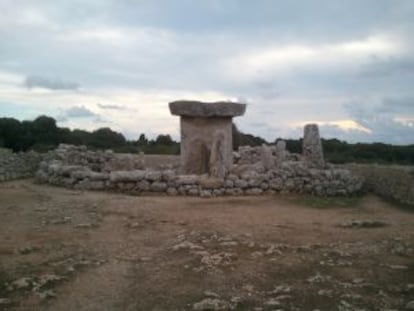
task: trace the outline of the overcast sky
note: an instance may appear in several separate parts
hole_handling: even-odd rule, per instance
[[[129,139],[136,139],[141,132],[151,136],[168,133],[179,139],[179,119],[169,113],[168,102],[179,99],[216,100],[238,100],[248,103],[246,114],[234,120],[241,131],[261,136],[271,141],[278,137],[301,137],[304,123],[317,122],[323,137],[365,142],[379,141],[396,144],[414,144],[414,1],[408,0],[255,0],[213,0],[205,1],[183,0],[62,0],[48,1],[0,0],[0,116],[28,119],[44,114],[54,117],[60,126],[90,130],[105,126],[121,132]]]

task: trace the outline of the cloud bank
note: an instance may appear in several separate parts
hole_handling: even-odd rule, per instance
[[[3,107],[0,111],[15,117],[26,118],[46,113],[59,117],[61,126],[92,128],[108,124],[96,116],[104,116],[114,129],[134,139],[143,132],[153,135],[161,132],[179,136],[178,120],[169,114],[167,102],[180,98],[211,100],[244,99],[249,103],[245,117],[235,119],[240,129],[272,140],[278,137],[298,137],[302,132],[297,128],[307,122],[319,122],[322,135],[354,141],[381,141],[390,143],[413,144],[412,128],[414,91],[412,86],[414,79],[414,2],[407,0],[326,1],[322,0],[298,1],[261,0],[253,2],[235,0],[202,2],[173,0],[141,1],[49,1],[35,2],[22,0],[0,2],[0,11],[4,12],[0,25],[0,102]],[[77,117],[88,112],[95,115]]]
[[[24,85],[29,89],[37,87],[42,88],[53,90],[75,90],[79,88],[81,86],[77,83],[63,80],[60,78],[52,78],[44,77],[36,75],[28,75],[24,81]]]

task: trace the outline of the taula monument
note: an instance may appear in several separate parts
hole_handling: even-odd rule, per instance
[[[187,174],[196,174],[200,175],[206,173],[213,177],[224,178],[231,169],[233,164],[232,139],[232,117],[244,115],[246,108],[246,104],[231,102],[212,102],[212,103],[196,101],[181,100],[168,103],[172,114],[180,116],[181,136],[181,165],[182,173]]]
[[[44,157],[40,162],[34,179],[40,183],[45,183],[83,190],[105,190],[121,192],[137,195],[150,192],[168,195],[185,195],[206,197],[268,194],[294,192],[321,195],[348,195],[361,191],[364,179],[353,175],[350,171],[325,162],[317,124],[306,125],[304,129],[303,150],[302,154],[292,153],[287,150],[285,141],[279,139],[276,144],[257,146],[239,146],[238,150],[233,151],[232,132],[232,118],[244,115],[246,108],[245,104],[230,102],[205,102],[181,100],[168,103],[171,113],[180,117],[181,131],[181,156],[173,163],[164,163],[156,167],[146,162],[146,155],[117,154],[109,150],[103,151],[87,150],[85,146],[60,145],[57,149]]]

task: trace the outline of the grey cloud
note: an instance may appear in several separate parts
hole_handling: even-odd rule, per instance
[[[103,109],[114,110],[127,110],[127,107],[119,105],[109,104],[103,104],[99,103],[97,104],[99,108]]]
[[[382,119],[379,121],[370,123],[370,133],[356,129],[345,130],[335,125],[321,125],[320,128],[321,136],[325,138],[336,138],[353,143],[362,142],[382,142],[400,145],[414,144],[413,136],[414,138],[414,128],[411,126],[405,125],[389,119]]]
[[[318,0],[263,0],[256,2],[234,0],[222,1],[159,0],[153,1],[50,1],[35,5],[25,0],[20,3],[8,2],[9,19],[0,19],[0,69],[23,75],[29,72],[43,74],[27,77],[24,86],[29,87],[43,87],[54,90],[74,90],[80,87],[78,83],[52,77],[58,68],[62,77],[82,77],[82,84],[89,86],[85,94],[100,95],[102,90],[150,90],[161,93],[183,91],[195,93],[216,92],[228,98],[238,95],[253,100],[247,114],[240,122],[267,120],[272,115],[283,124],[285,120],[300,121],[317,117],[335,120],[330,113],[332,106],[318,104],[321,98],[377,97],[383,95],[403,94],[413,97],[412,76],[414,59],[409,57],[383,59],[375,58],[359,69],[356,64],[347,70],[322,65],[314,68],[297,67],[288,74],[276,70],[268,76],[260,76],[254,81],[228,78],[223,67],[225,61],[252,48],[260,49],[268,46],[333,44],[337,42],[356,41],[378,35],[402,40],[409,51],[414,49],[412,37],[414,5],[413,1],[365,0],[334,1]],[[400,126],[392,121],[394,115],[412,111],[412,105],[385,101],[377,104],[357,103],[346,111],[353,119],[374,127],[372,116],[379,115],[390,121],[389,126]],[[51,25],[38,24],[35,32],[33,25],[12,23],[32,8],[40,12]],[[248,132],[265,137],[270,135],[275,136],[271,128],[247,126]],[[282,104],[285,98],[306,98],[308,103],[291,106]],[[97,104],[99,108],[112,112],[124,108],[116,104]],[[82,111],[62,111],[62,117],[67,118],[67,114],[82,115]],[[360,113],[356,110],[360,106],[365,107]],[[182,12],[188,12],[183,20]]]
[[[362,100],[347,102],[343,104],[343,106],[348,115],[355,119],[357,121],[376,119],[384,117],[391,118],[398,116],[414,117],[414,97],[409,96],[405,97],[385,97],[378,101],[371,102]]]
[[[372,61],[362,66],[359,73],[360,76],[369,78],[374,77],[386,77],[392,75],[414,75],[414,59],[408,58],[402,58],[398,59],[394,58],[384,59],[373,58]]]
[[[397,144],[414,144],[414,128],[413,124],[403,123],[397,120],[399,118],[414,118],[414,98],[408,97],[383,98],[381,101],[372,103],[368,102],[355,101],[344,104],[344,108],[353,120],[370,131],[370,133],[359,131],[353,131],[346,133],[345,137],[352,140],[385,142]],[[330,131],[334,130],[331,126]]]
[[[70,118],[96,118],[93,120],[97,121],[101,121],[102,120],[100,115],[96,114],[83,106],[74,106],[64,110],[58,115],[57,120],[62,122],[66,121]]]
[[[54,90],[75,90],[79,88],[80,86],[81,85],[75,82],[67,81],[57,77],[52,78],[36,75],[28,75],[25,80],[24,82],[24,86],[30,89],[31,88],[39,87]]]

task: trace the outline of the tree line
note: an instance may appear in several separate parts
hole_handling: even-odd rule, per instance
[[[43,152],[53,149],[60,143],[79,145],[85,145],[92,149],[111,149],[117,152],[137,153],[142,152],[149,154],[180,154],[180,144],[172,139],[169,134],[160,134],[154,139],[148,139],[145,134],[141,134],[136,140],[128,140],[120,133],[114,131],[107,127],[98,129],[91,132],[84,130],[58,127],[54,118],[46,116],[40,116],[32,121],[20,121],[13,118],[0,118],[0,146],[11,149],[16,152],[32,150]],[[326,160],[332,163],[346,163],[350,162],[365,163],[401,164],[414,165],[414,145],[398,146],[381,143],[360,143],[352,144],[336,139],[322,139],[322,143]],[[269,142],[260,137],[244,133],[238,130],[235,124],[233,124],[233,149],[236,150],[241,145],[259,146],[263,144],[276,143],[279,138]],[[285,139],[288,152],[302,153],[302,139]]]
[[[149,139],[142,133],[137,140],[128,141],[123,134],[112,130],[108,127],[100,128],[91,132],[85,130],[64,128],[58,127],[55,120],[51,117],[45,116],[40,116],[32,121],[20,121],[13,118],[0,118],[0,147],[9,148],[16,152],[32,150],[40,152],[45,152],[55,148],[61,143],[77,145],[85,145],[92,149],[111,149],[117,152],[125,152],[136,153],[140,152],[166,154],[178,154],[180,149],[179,143],[175,142],[170,135],[159,135],[154,139]]]

